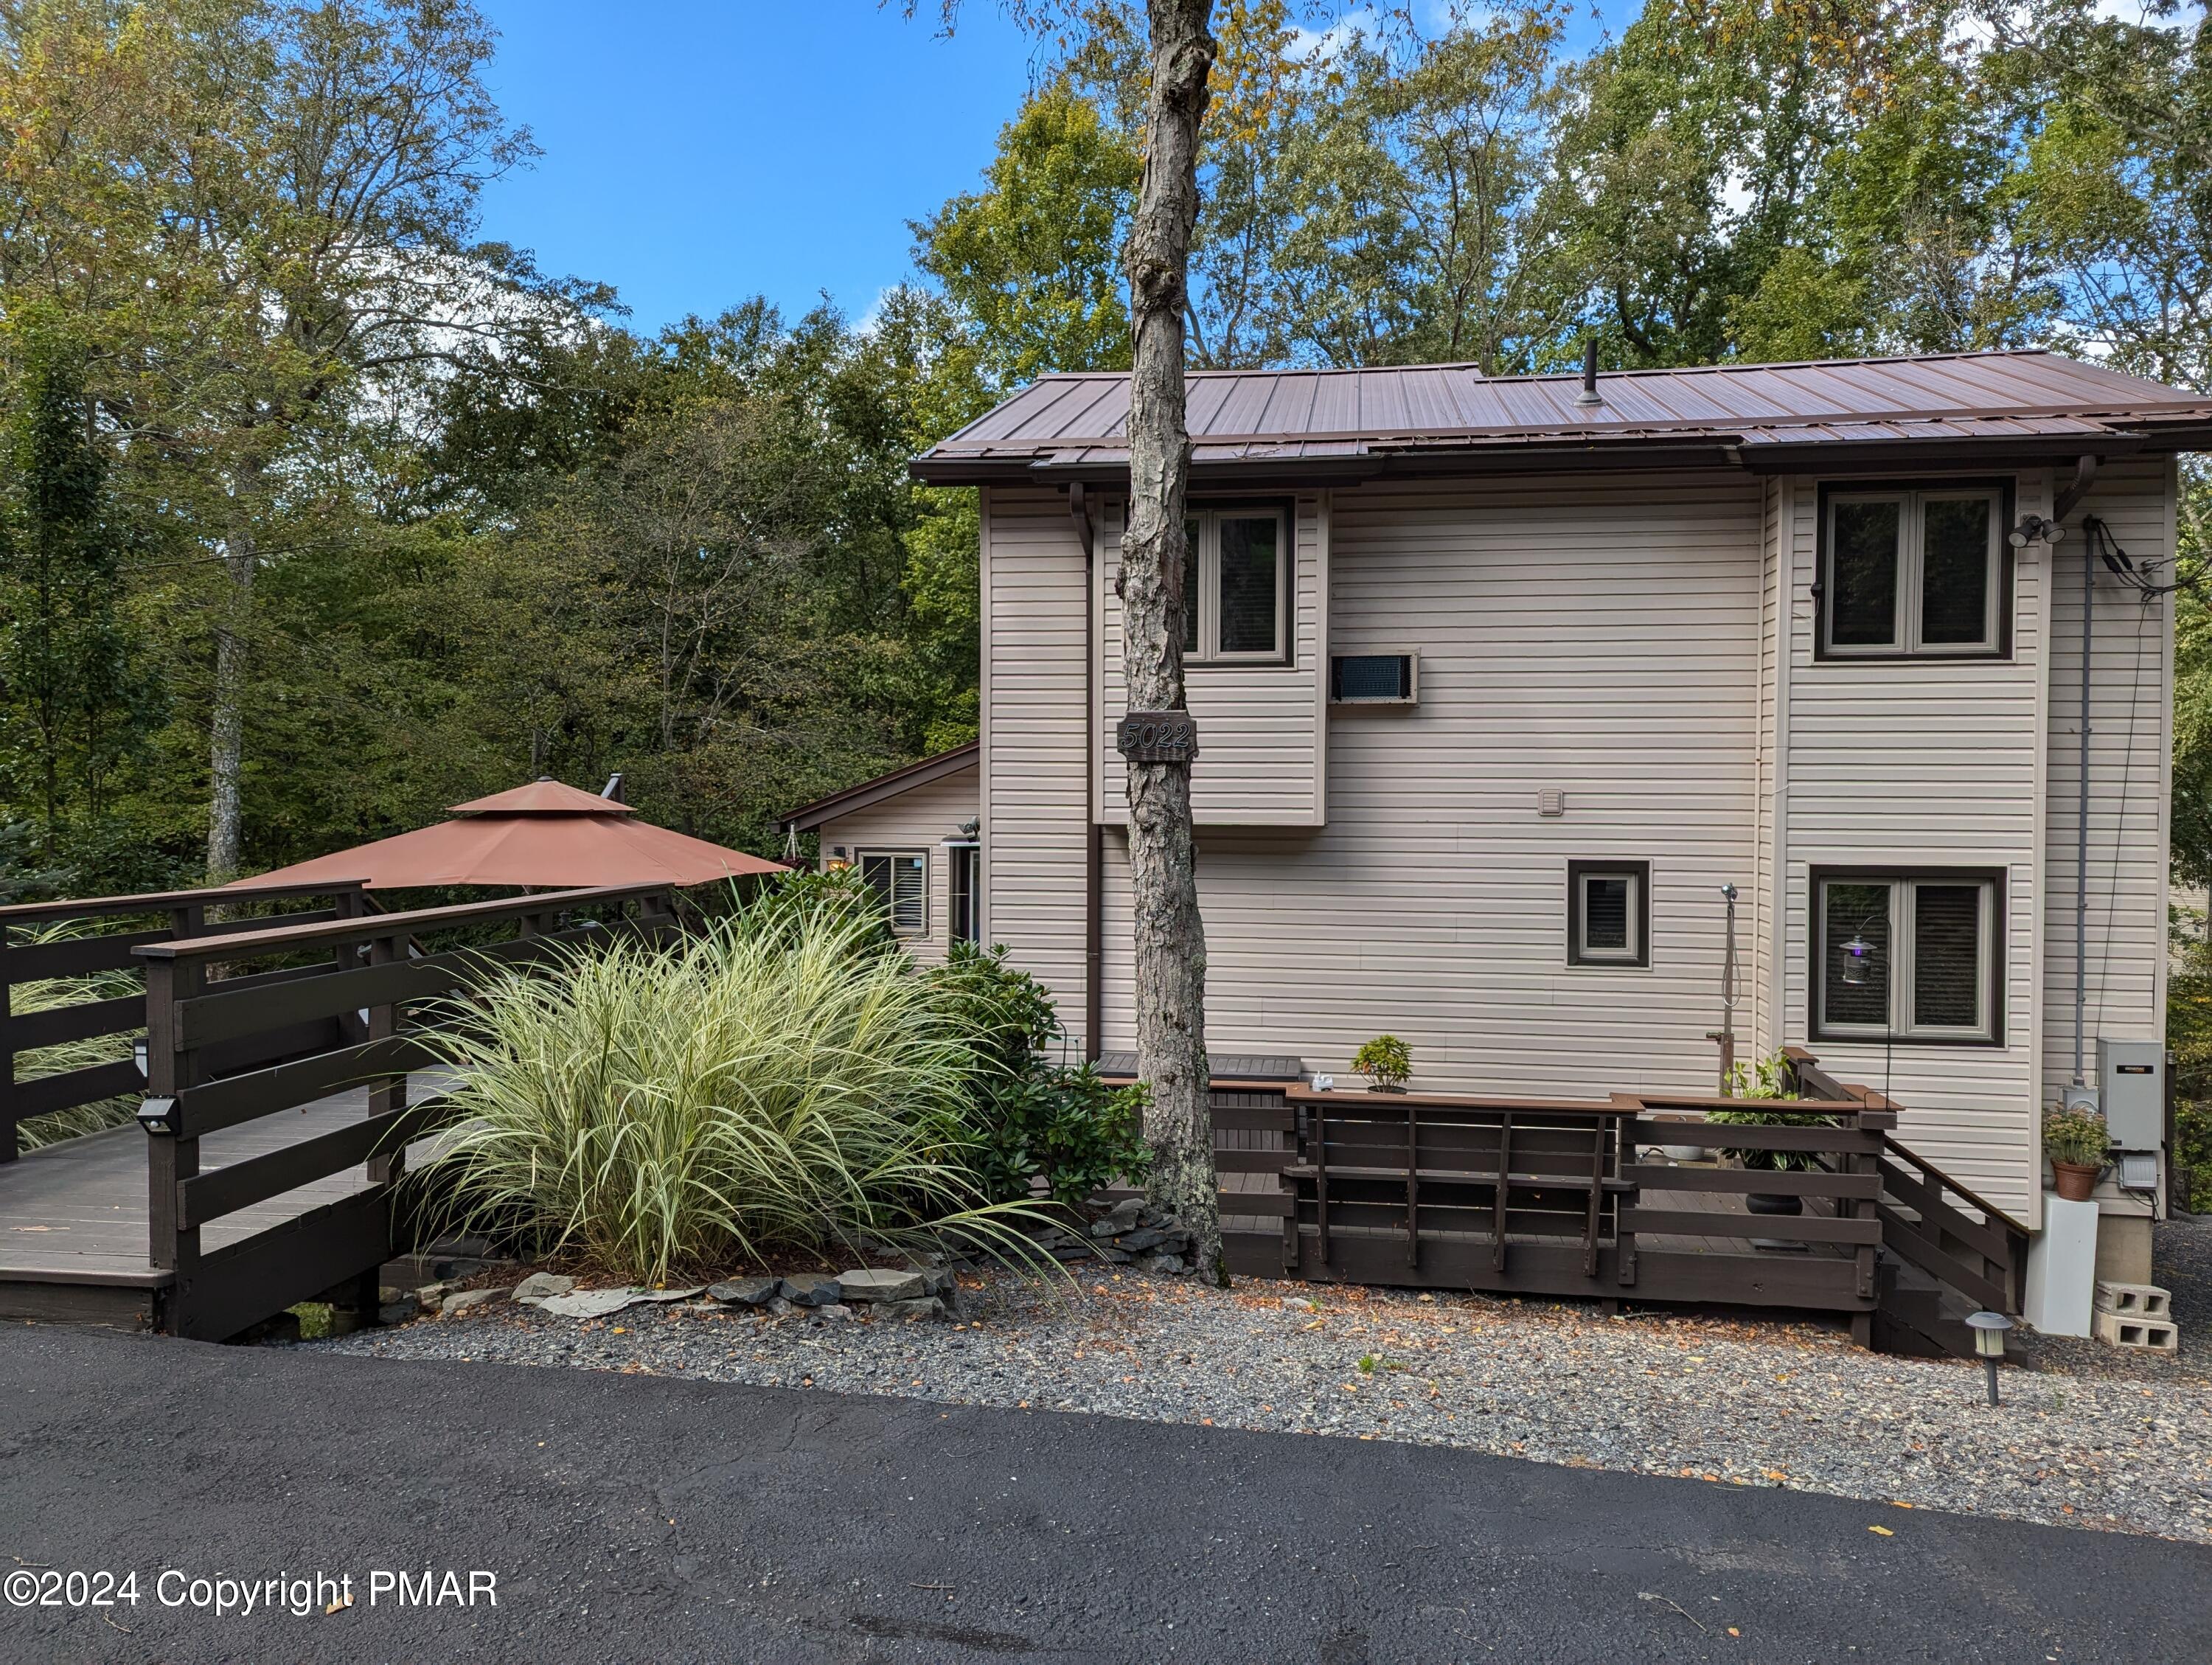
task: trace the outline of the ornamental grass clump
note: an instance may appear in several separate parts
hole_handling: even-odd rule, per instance
[[[906,1249],[948,1240],[1011,1258],[1024,1255],[1024,1208],[988,1200],[972,1176],[971,1134],[962,1117],[970,1049],[902,957],[872,951],[869,921],[825,905],[796,915],[781,909],[771,929],[740,913],[669,949],[624,943],[578,954],[551,974],[498,973],[446,1015],[458,1021],[440,1046],[455,1079],[448,1093],[461,1119],[419,1173],[443,1225],[530,1235],[542,1252],[576,1254],[605,1272],[647,1283],[715,1271],[787,1250],[857,1249],[861,1239]]]
[[[31,979],[15,983],[8,990],[9,1011],[15,1017],[136,994],[143,989],[143,978],[134,971],[115,969],[82,975]],[[27,1119],[16,1124],[19,1147],[26,1152],[123,1124],[134,1119],[139,1099],[134,1096],[107,1098]],[[131,1058],[135,1042],[130,1032],[83,1037],[25,1050],[13,1060],[16,1079],[21,1083]],[[63,940],[74,934],[64,923],[29,930],[18,945],[42,945]]]

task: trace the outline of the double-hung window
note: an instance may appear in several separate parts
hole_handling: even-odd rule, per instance
[[[1650,863],[1638,861],[1576,860],[1569,863],[1568,926],[1568,961],[1571,965],[1644,967],[1650,964],[1649,933]]]
[[[927,934],[927,858],[921,854],[862,852],[858,858],[861,878],[881,897],[894,935],[919,937]]]
[[[1291,556],[1288,516],[1281,507],[1210,507],[1193,513],[1187,522],[1188,542],[1184,650],[1187,659],[1200,662],[1278,662],[1288,659],[1287,618]]]
[[[1942,871],[1905,873],[1814,871],[1814,1038],[1990,1042],[2001,1039],[1999,874]]]
[[[1906,489],[1830,487],[1822,493],[1821,651],[1824,657],[1996,655],[2006,652],[2007,574],[2004,492],[1999,486],[1928,486]]]

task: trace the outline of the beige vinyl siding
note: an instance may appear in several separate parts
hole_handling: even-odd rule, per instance
[[[2096,1038],[2163,1038],[2172,655],[2171,598],[2145,602],[2099,565],[2097,574],[2092,696],[2084,1071],[2094,1081]],[[2091,545],[2080,524],[2084,514],[2100,518],[2137,565],[2159,562],[2160,580],[2169,578],[2174,544],[2172,465],[2159,459],[2110,464],[2067,525],[2068,536],[2057,545],[2051,604],[2044,987],[2045,1022],[2043,1071],[2048,1099],[2072,1079],[2081,629],[2081,577]]]
[[[1760,616],[1758,664],[1755,857],[1754,881],[1748,909],[1753,928],[1747,955],[1749,990],[1743,1007],[1748,1009],[1750,1038],[1738,1051],[1753,1059],[1769,1055],[1783,1043],[1780,1009],[1780,970],[1776,939],[1781,897],[1778,882],[1786,793],[1786,763],[1780,728],[1782,644],[1787,606],[1789,482],[1775,477],[1762,483]]]
[[[2011,655],[2004,659],[1821,660],[1814,657],[1820,498],[1817,479],[1794,481],[1786,706],[1786,881],[1780,933],[1783,1039],[1810,1044],[1831,1073],[1889,1091],[1905,1106],[1899,1138],[2001,1206],[2028,1213],[2040,1197],[2033,1176],[2040,920],[2036,904],[2043,744],[2046,559],[2039,545],[2016,552]],[[2003,873],[2003,1043],[1996,1046],[1810,1040],[1810,869],[1851,866],[1988,868]],[[2048,476],[2020,476],[2014,514],[2047,509]]]
[[[834,847],[845,847],[856,860],[861,853],[921,854],[926,857],[927,927],[923,933],[901,939],[918,963],[941,964],[947,951],[951,916],[949,883],[950,855],[941,844],[979,813],[978,770],[970,768],[822,825],[817,834],[824,861]]]
[[[1322,497],[1310,492],[1295,498],[1291,543],[1290,663],[1272,665],[1190,662],[1186,669],[1186,704],[1198,724],[1202,765],[1193,775],[1193,811],[1194,825],[1318,825],[1325,819],[1323,753],[1328,645],[1328,533]],[[1094,597],[1099,623],[1094,719],[1098,726],[1096,801],[1102,823],[1127,825],[1126,768],[1114,748],[1115,726],[1126,708],[1121,602],[1115,592],[1123,522],[1122,504],[1115,503],[1100,528]],[[1284,501],[1286,494],[1255,493],[1249,501]]]
[[[1297,1054],[1315,1067],[1343,1073],[1358,1042],[1386,1030],[1408,1041],[1420,1088],[1551,1094],[1711,1088],[1715,1075],[1723,937],[1721,884],[1753,884],[1762,488],[1740,474],[1377,484],[1335,493],[1329,504],[1330,646],[1336,653],[1413,649],[1422,655],[1419,706],[1329,708],[1326,828],[1200,830],[1198,872],[1208,937],[1208,1037],[1213,1048]],[[1589,856],[1650,862],[1652,965],[1648,970],[1566,965],[1566,863]],[[1124,838],[1109,833],[1106,868],[1105,1046],[1132,1045],[1129,902]],[[1564,817],[1540,817],[1537,795],[1549,787],[1566,793]]]
[[[1007,945],[1014,963],[1042,980],[1056,997],[1062,1023],[1079,1048],[1084,1018],[1086,829],[1085,557],[1062,491],[994,487],[983,495],[983,714],[980,763],[983,812],[983,939]]]

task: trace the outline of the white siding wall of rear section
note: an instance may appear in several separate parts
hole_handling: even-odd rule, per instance
[[[862,853],[919,854],[926,857],[927,927],[921,934],[901,939],[917,963],[940,964],[946,956],[951,916],[949,883],[951,855],[941,845],[964,823],[978,817],[977,770],[967,768],[946,778],[905,792],[868,808],[822,824],[817,834],[824,861],[833,847],[843,846],[857,858]]]
[[[1295,498],[1294,565],[1291,577],[1291,660],[1287,665],[1189,664],[1186,671],[1187,704],[1198,725],[1201,762],[1193,778],[1193,820],[1197,826],[1319,825],[1326,819],[1323,770],[1328,644],[1328,533],[1323,498],[1307,492]],[[1094,600],[1099,622],[1094,720],[1098,725],[1097,801],[1102,823],[1127,826],[1126,766],[1115,750],[1115,726],[1126,709],[1121,605],[1114,586],[1119,567],[1123,507],[1116,502],[1099,528]],[[1255,493],[1251,501],[1282,501],[1285,494]]]
[[[1331,650],[1419,652],[1419,705],[1328,710],[1328,825],[1312,829],[1200,829],[1199,872],[1208,940],[1207,1025],[1213,1048],[1288,1053],[1341,1074],[1359,1042],[1387,1030],[1410,1042],[1417,1087],[1550,1095],[1712,1087],[1724,939],[1721,884],[1753,884],[1763,489],[1758,480],[1717,473],[1376,485],[1335,493],[1328,507]],[[1587,857],[1650,861],[1652,882],[1650,969],[1569,967],[1565,942],[1567,862]],[[1107,838],[1105,1047],[1133,1045],[1128,879],[1122,835]],[[1540,793],[1563,791],[1565,816],[1540,816]],[[1740,940],[1748,951],[1753,921],[1739,912]],[[1212,736],[1201,731],[1201,781]]]
[[[2164,1037],[2168,806],[2171,783],[2172,641],[2171,597],[2147,603],[2099,565],[2096,573],[2092,690],[2084,1072],[2094,1082],[2096,1037],[2157,1040]],[[2073,1079],[2083,565],[2092,556],[2082,516],[2100,518],[2136,563],[2159,562],[2158,580],[2167,580],[2175,549],[2173,465],[2162,460],[2111,464],[2067,524],[2068,534],[2057,548],[2051,607],[2044,976],[2045,1100]]]
[[[2016,552],[2011,655],[2001,660],[1836,660],[1814,656],[1820,483],[1809,477],[1788,482],[1791,535],[1783,732],[1785,879],[1780,928],[1781,1040],[1808,1044],[1832,1073],[1890,1092],[1905,1105],[1899,1139],[1960,1181],[2025,1218],[2040,1208],[2036,1173],[2041,914],[2037,905],[2045,746],[2048,556],[2039,544]],[[1814,866],[1982,867],[2003,872],[2003,1042],[1991,1046],[1810,1040],[1810,872]],[[2019,476],[2014,514],[2048,511],[2051,480],[2046,473]]]
[[[1000,487],[984,492],[981,579],[983,591],[982,715],[980,777],[983,806],[983,938],[1008,946],[1013,963],[1045,981],[1057,1000],[1060,1018],[1077,1048],[1083,1043],[1087,825],[1085,559],[1062,491]]]

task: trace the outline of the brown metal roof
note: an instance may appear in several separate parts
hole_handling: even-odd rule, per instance
[[[1447,468],[1482,453],[1521,465],[1541,452],[1600,453],[1608,460],[1732,461],[1775,468],[1802,451],[1832,459],[1839,447],[2066,454],[2087,448],[2171,451],[2212,446],[2212,400],[2044,350],[2026,350],[1901,358],[1620,372],[1599,376],[1600,405],[1578,406],[1579,374],[1486,378],[1472,366],[1192,372],[1188,411],[1196,471],[1365,474],[1410,465]],[[917,476],[943,483],[1010,477],[1072,477],[1127,471],[1127,375],[1119,373],[1048,375],[930,450],[914,465]]]

